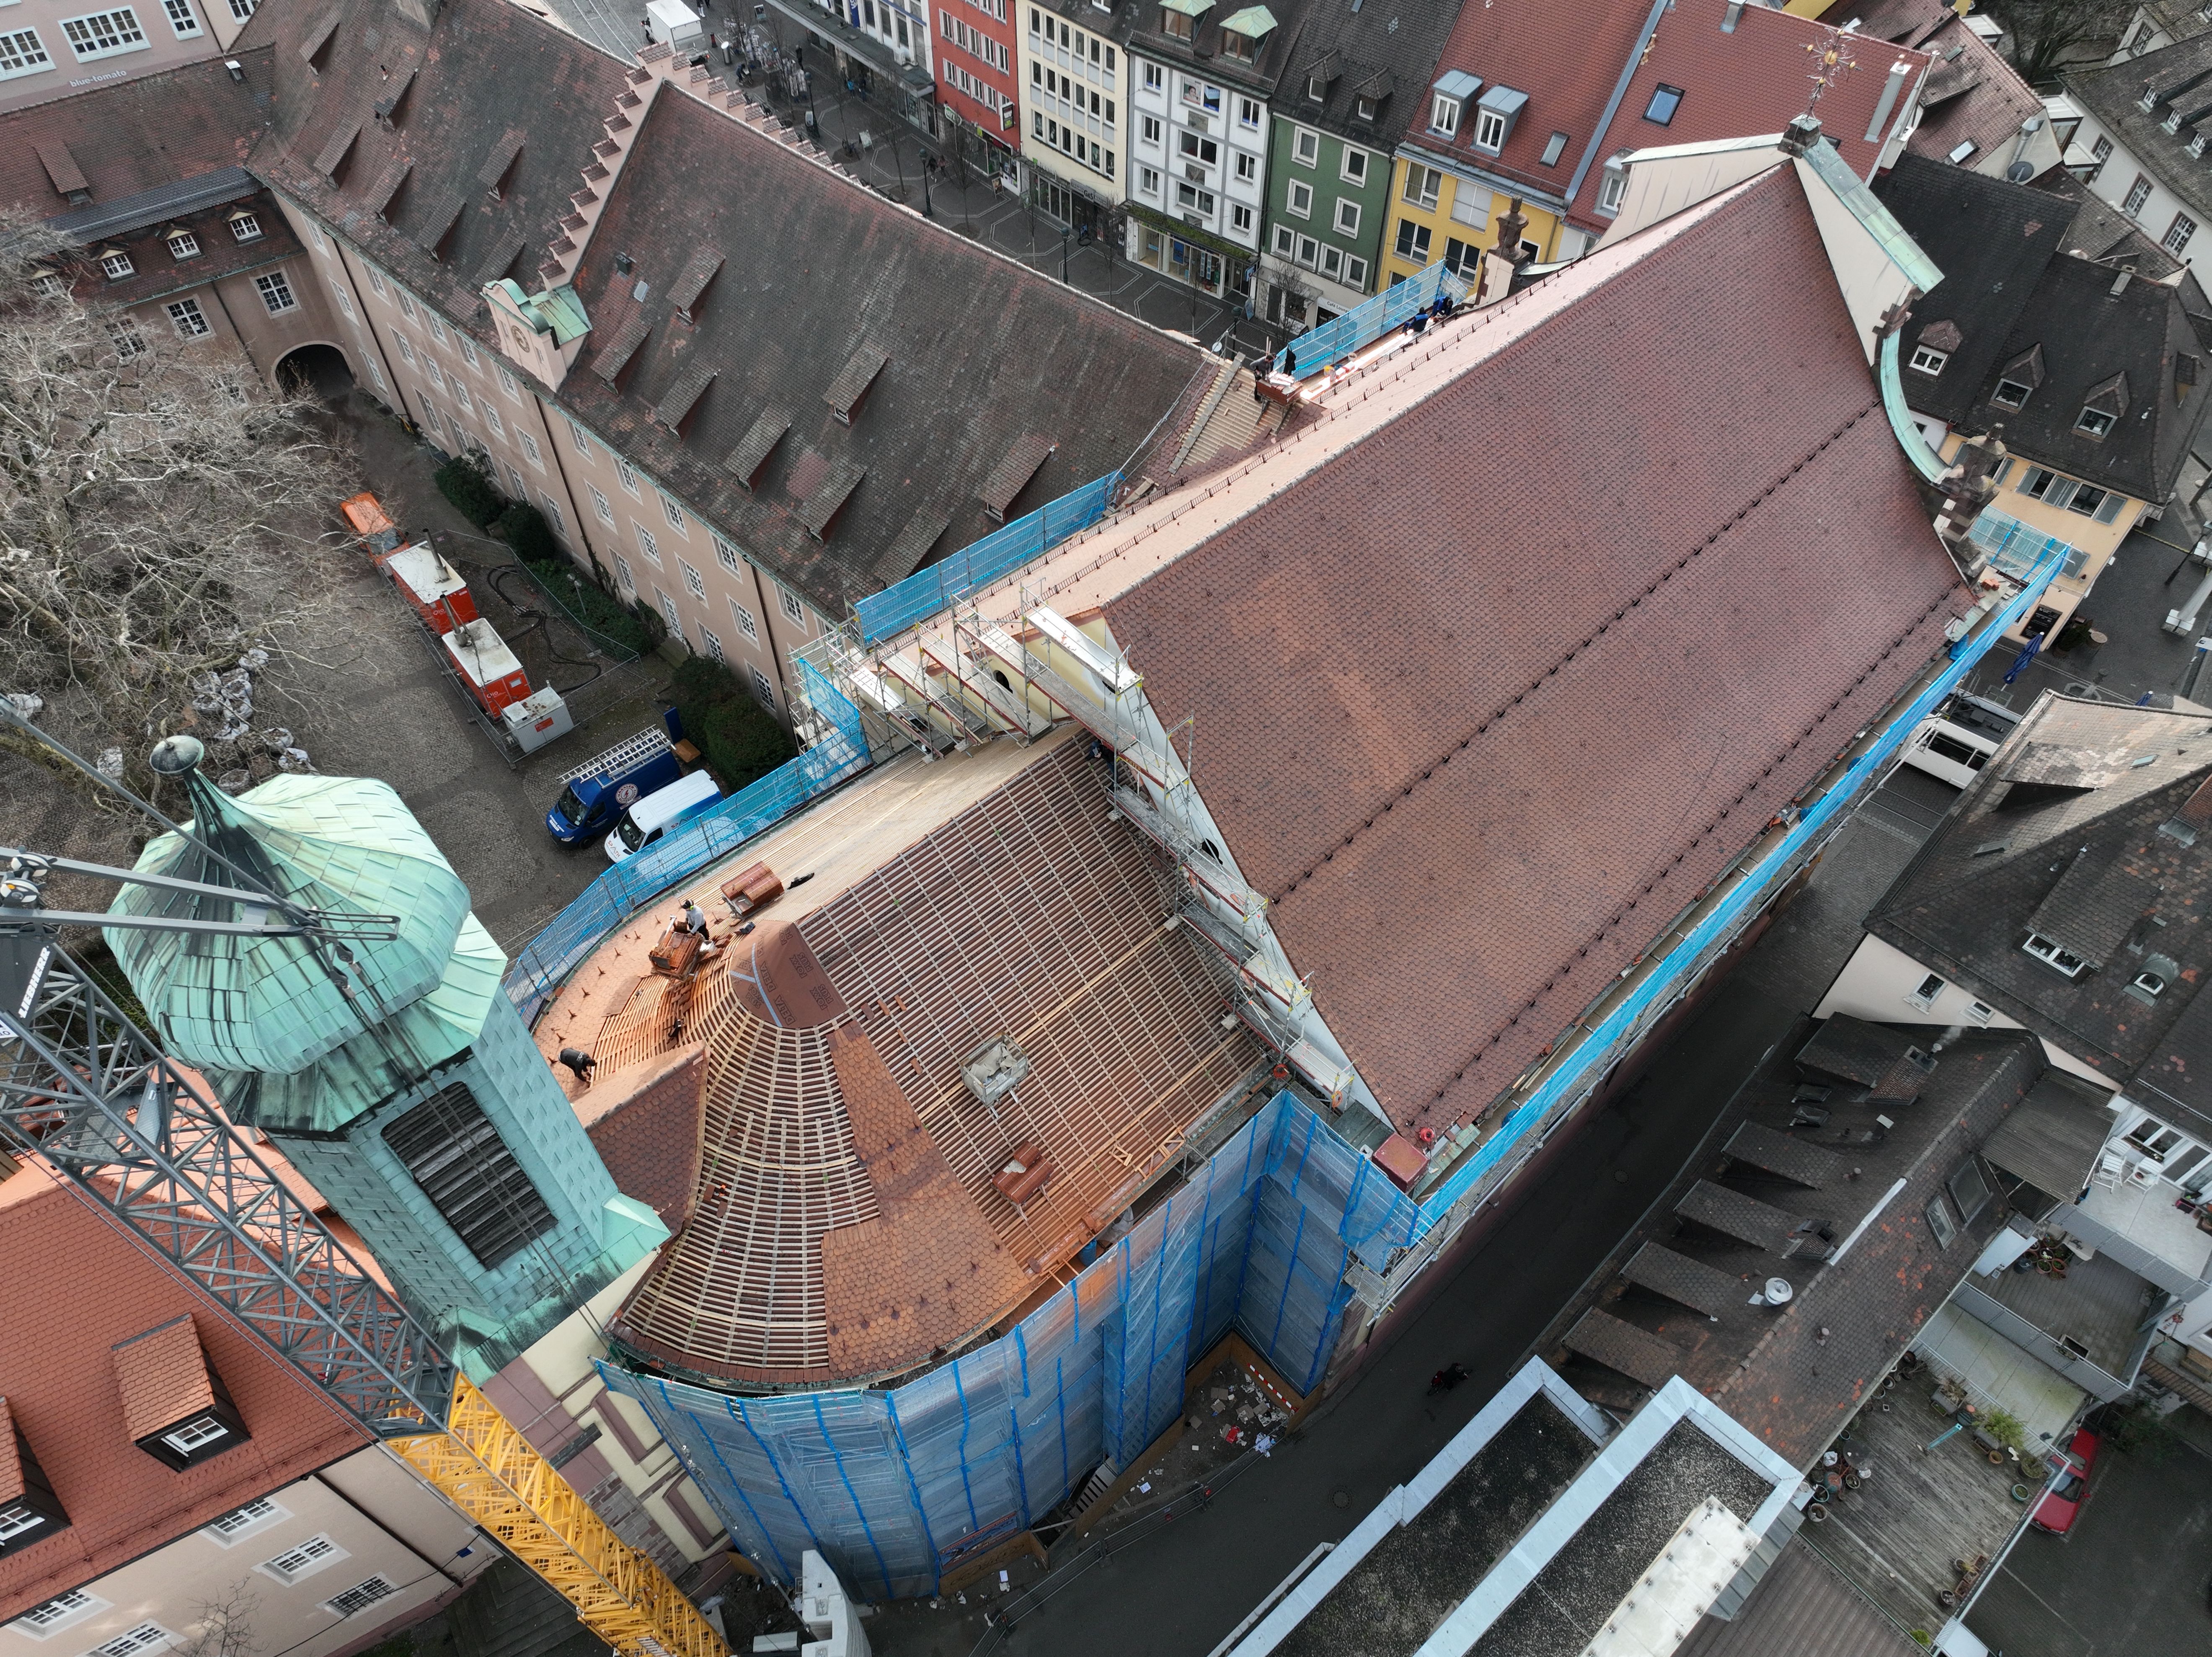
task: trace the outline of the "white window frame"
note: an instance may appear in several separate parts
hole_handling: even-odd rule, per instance
[[[578,453],[587,459],[592,456],[593,450],[591,437],[575,419],[568,416],[567,423],[572,434],[572,440]],[[512,396],[512,376],[506,376],[506,370],[501,372],[507,379]]]
[[[257,275],[254,279],[256,288],[269,315],[279,315],[298,307],[298,300],[282,269],[275,271]]]
[[[78,63],[88,63],[150,48],[150,43],[131,6],[121,6],[61,20],[58,25]],[[88,47],[79,45],[79,33],[95,42]],[[108,44],[96,44],[103,37]],[[118,19],[128,21],[118,26]]]
[[[804,603],[787,588],[779,584],[777,589],[780,610],[787,621],[810,634],[811,631]]]
[[[2022,946],[2022,950],[2069,980],[2078,979],[2087,968],[2087,962],[2054,940],[2038,933],[2032,932]]]
[[[1298,166],[1313,167],[1318,164],[1321,134],[1317,130],[1301,127],[1293,129],[1292,161]]]
[[[610,501],[596,485],[587,483],[586,489],[591,498],[595,513],[606,526],[614,527],[616,521]]]
[[[1915,348],[1907,367],[1915,371],[1933,376],[1940,374],[1948,363],[1949,353],[1923,344]]]
[[[165,239],[166,245],[173,259],[180,262],[200,257],[203,251],[197,235],[188,231],[178,230]]]
[[[8,1626],[30,1638],[42,1640],[110,1606],[111,1602],[82,1587],[66,1589],[17,1616]]]
[[[642,499],[638,475],[628,460],[617,456],[616,461],[618,481],[626,492],[635,498]]]
[[[1368,181],[1368,152],[1346,143],[1340,153],[1340,176],[1341,180],[1364,188]]]
[[[679,557],[678,561],[685,587],[695,598],[704,600],[708,595],[702,574],[687,561]]]
[[[33,1531],[47,1523],[47,1516],[25,1504],[18,1503],[0,1508],[0,1543]]]
[[[634,574],[626,558],[617,551],[613,555],[621,586],[635,598],[638,590]]]
[[[165,309],[180,339],[190,340],[204,337],[212,332],[211,327],[196,299],[188,296],[166,304]]]
[[[331,291],[343,313],[349,321],[356,319],[355,308],[343,284],[335,276],[331,278]]]
[[[319,1533],[255,1566],[255,1569],[287,1586],[296,1584],[351,1557],[349,1551],[325,1533]]]
[[[662,616],[672,635],[681,640],[685,635],[680,610],[675,599],[669,593],[655,586],[653,591]]]
[[[671,529],[680,534],[688,535],[688,519],[680,505],[664,490],[657,490],[665,519]]]
[[[57,67],[35,28],[0,29],[0,81],[46,71]]]
[[[557,503],[550,492],[541,491],[540,498],[543,513],[551,525],[556,536],[567,539],[565,517]]]
[[[544,466],[542,452],[532,434],[518,428],[517,436],[526,457],[534,468],[542,470]],[[487,404],[484,410],[488,419],[496,422],[498,417]]]
[[[1303,219],[1310,218],[1315,198],[1315,190],[1311,185],[1302,180],[1293,180],[1289,183],[1285,198],[1285,211],[1291,215]]]
[[[775,711],[778,706],[775,687],[758,665],[748,664],[756,699],[771,712]]]
[[[1360,205],[1348,198],[1340,197],[1337,202],[1334,226],[1336,234],[1346,236],[1353,236],[1358,234],[1361,214]]]
[[[1279,224],[1274,227],[1273,251],[1279,257],[1288,259],[1293,257],[1295,246],[1295,234],[1287,225]]]
[[[727,659],[726,652],[718,636],[702,622],[698,627],[698,633],[705,646],[705,653],[717,664],[726,665]]]
[[[665,568],[654,536],[644,525],[633,519],[633,527],[641,554],[656,568]]]
[[[1463,111],[1463,100],[1439,93],[1433,94],[1429,124],[1429,130],[1448,137],[1456,136]]]
[[[1500,153],[1508,131],[1508,118],[1504,113],[1495,110],[1478,109],[1476,130],[1473,143],[1476,149],[1492,155]]]
[[[1346,255],[1345,279],[1346,285],[1363,292],[1366,290],[1368,281],[1368,264],[1365,258],[1358,256]]]
[[[1240,203],[1233,203],[1231,209],[1231,228],[1237,232],[1249,234],[1253,229],[1255,211],[1251,206]]]
[[[343,1590],[323,1603],[323,1608],[344,1619],[394,1596],[400,1591],[399,1587],[380,1572]]]
[[[759,634],[757,622],[751,611],[732,597],[729,601],[734,623],[741,635],[749,641],[756,644],[759,643]]]
[[[103,256],[100,262],[104,276],[110,281],[127,279],[136,274],[135,264],[127,253],[118,251]]]
[[[156,1623],[146,1622],[92,1649],[83,1657],[139,1657],[144,1653],[166,1648],[176,1643],[178,1636]]]
[[[232,1429],[211,1413],[196,1417],[161,1435],[161,1442],[179,1454],[188,1456],[200,1449],[232,1435]]]
[[[161,0],[164,14],[176,38],[182,39],[200,38],[205,33],[190,0]]]

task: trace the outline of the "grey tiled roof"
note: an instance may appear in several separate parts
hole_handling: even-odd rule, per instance
[[[230,167],[155,187],[113,202],[99,203],[47,219],[51,228],[82,242],[110,237],[201,209],[243,198],[258,191],[259,185],[243,167]]]
[[[2204,158],[2186,154],[2194,126],[2201,120],[2212,131],[2212,35],[2207,33],[2113,65],[2066,72],[2061,78],[2066,91],[2116,137],[2116,141],[2201,218],[2212,215],[2212,167]],[[2175,133],[2165,132],[2163,124],[2178,106],[2185,117]],[[2140,103],[2148,90],[2156,93],[2154,108],[2146,112]]]

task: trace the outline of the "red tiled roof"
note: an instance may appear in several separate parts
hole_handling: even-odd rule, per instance
[[[186,1312],[153,1329],[116,1344],[112,1350],[113,1375],[121,1399],[127,1435],[135,1442],[175,1425],[194,1413],[212,1407],[215,1397],[192,1314]]]
[[[0,1393],[70,1520],[70,1527],[0,1561],[0,1622],[359,1448],[368,1438],[313,1387],[212,1312],[198,1326],[207,1353],[246,1423],[250,1440],[185,1472],[173,1472],[137,1447],[112,1348],[194,1308],[192,1291],[35,1162],[0,1185],[0,1326],[11,1332],[0,1347]]]
[[[17,1446],[11,1408],[6,1397],[0,1394],[0,1502],[10,1502],[22,1496],[27,1487],[21,1456]]]
[[[1795,173],[1777,167],[1368,438],[1108,605],[1107,618],[1164,722],[1200,716],[1200,787],[1322,1014],[1401,1128],[1469,1120],[1492,1102],[1923,666],[1965,597],[1911,483]]]
[[[1939,73],[1930,76],[1929,94],[1942,100],[1926,109],[1907,146],[1912,153],[1943,161],[1960,143],[1971,141],[1976,147],[1969,164],[1978,167],[1993,150],[2016,142],[2022,120],[2045,114],[2040,100],[2002,54],[1977,35],[1944,0],[1846,0],[1823,20],[1838,26],[1856,20],[1862,38],[1910,47],[1944,60]]]
[[[234,82],[220,58],[195,63],[0,114],[0,203],[20,204],[43,218],[72,210],[65,191],[44,155],[75,168],[96,203],[111,202],[217,169],[241,165],[264,128],[270,76],[268,52],[235,52],[246,79]]]

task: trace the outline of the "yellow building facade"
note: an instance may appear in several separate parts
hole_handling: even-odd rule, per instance
[[[2026,456],[2013,453],[2000,465],[1996,478],[1999,491],[1990,507],[2074,548],[2075,552],[2047,591],[2041,606],[2006,636],[2025,643],[2030,629],[2045,634],[2047,648],[2087,598],[2096,579],[2142,517],[2148,503],[2039,463]],[[1945,435],[1938,452],[1947,462],[1954,458],[1965,439],[1954,431]]]
[[[1389,200],[1390,218],[1382,241],[1382,282],[1400,282],[1441,261],[1471,282],[1479,280],[1479,250],[1496,243],[1495,221],[1515,197],[1510,189],[1468,173],[1446,158],[1407,145],[1394,158]],[[1524,193],[1521,212],[1528,222],[1521,240],[1537,263],[1559,258],[1562,222],[1559,207]]]

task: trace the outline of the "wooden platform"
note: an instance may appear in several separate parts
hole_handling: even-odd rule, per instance
[[[1628,1322],[1592,1308],[1569,1330],[1563,1339],[1571,1350],[1652,1387],[1661,1387],[1677,1373],[1681,1353],[1672,1344]]]
[[[1861,1411],[1841,1448],[1869,1471],[1859,1490],[1838,1492],[1826,1522],[1804,1526],[1800,1537],[1907,1627],[1940,1628],[1952,1613],[1936,1597],[1958,1582],[1952,1562],[1996,1557],[2026,1510],[2008,1495],[2015,1481],[2040,1485],[2040,1472],[1990,1465],[1984,1451],[1966,1433],[1924,1450],[1952,1422],[1929,1405],[1927,1387],[1905,1384]],[[1890,1402],[1891,1412],[1881,1413],[1879,1401]]]
[[[1712,1318],[1719,1318],[1748,1298],[1739,1278],[1655,1243],[1644,1243],[1622,1269],[1622,1276],[1628,1281]]]
[[[1700,1179],[1676,1205],[1676,1214],[1769,1252],[1780,1253],[1799,1222],[1786,1211],[1709,1181]]]
[[[1752,1120],[1741,1123],[1723,1148],[1724,1155],[1809,1188],[1820,1188],[1840,1181],[1848,1168],[1844,1161],[1830,1151]]]

